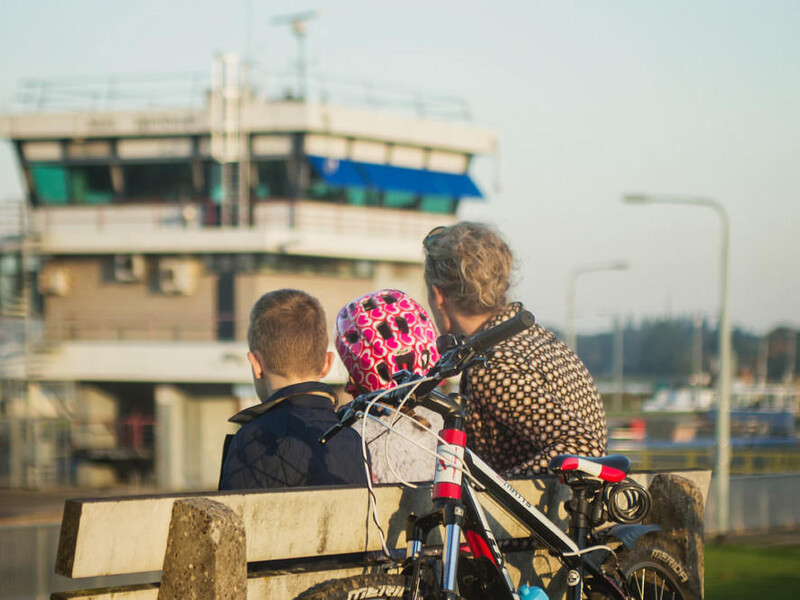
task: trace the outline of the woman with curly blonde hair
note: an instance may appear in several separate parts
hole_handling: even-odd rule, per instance
[[[528,475],[546,472],[549,459],[558,454],[571,453],[588,456],[601,456],[606,452],[607,428],[602,400],[587,369],[576,355],[550,331],[537,325],[496,346],[490,353],[488,363],[470,368],[461,377],[461,391],[469,405],[467,425],[468,445],[496,470],[506,475]],[[428,234],[423,243],[425,254],[425,278],[431,312],[440,332],[469,336],[507,320],[524,308],[521,303],[507,300],[514,260],[511,250],[496,230],[481,223],[461,222],[448,227],[437,227]]]

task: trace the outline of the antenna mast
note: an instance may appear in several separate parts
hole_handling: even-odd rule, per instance
[[[318,11],[306,11],[306,12],[290,14],[275,17],[271,20],[273,25],[280,25],[289,24],[297,41],[298,50],[297,69],[297,98],[302,101],[306,100],[307,86],[307,60],[305,39],[308,21],[317,18],[319,15]]]

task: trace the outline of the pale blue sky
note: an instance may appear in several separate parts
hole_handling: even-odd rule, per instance
[[[800,2],[771,0],[763,2],[729,0],[506,2],[408,1],[390,4],[352,0],[293,2],[203,1],[5,1],[0,11],[0,110],[6,110],[20,79],[55,78],[133,73],[207,71],[216,51],[245,52],[249,21],[254,58],[270,73],[287,71],[295,59],[295,42],[286,28],[270,25],[272,16],[314,8],[322,12],[309,26],[308,46],[312,72],[461,97],[470,104],[475,123],[497,131],[501,145],[499,168],[502,191],[494,190],[495,163],[487,158],[477,162],[473,172],[488,196],[487,203],[470,203],[463,215],[497,223],[520,258],[518,294],[544,323],[564,326],[569,273],[577,266],[609,260],[628,260],[628,272],[584,274],[577,281],[576,309],[578,330],[607,329],[613,316],[714,315],[718,309],[719,229],[717,215],[705,208],[623,205],[619,199],[627,190],[711,196],[725,204],[731,220],[731,308],[733,324],[760,333],[780,324],[800,325],[800,171]],[[8,146],[0,146],[0,198],[20,195],[19,182]]]

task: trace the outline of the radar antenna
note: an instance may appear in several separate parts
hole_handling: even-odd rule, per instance
[[[297,41],[298,50],[297,69],[297,98],[302,101],[306,99],[307,85],[307,63],[305,39],[306,35],[308,21],[316,18],[320,15],[318,11],[307,11],[300,13],[288,14],[275,17],[271,20],[273,25],[290,25]]]

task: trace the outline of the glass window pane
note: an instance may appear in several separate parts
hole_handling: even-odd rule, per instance
[[[387,191],[384,195],[384,206],[390,208],[413,208],[416,203],[417,196],[412,192]]]
[[[122,166],[125,184],[125,196],[132,198],[173,199],[192,196],[193,192],[191,172],[191,166],[187,163],[180,163],[162,164],[135,164]]]
[[[100,165],[98,166],[84,166],[70,167],[69,171],[70,181],[70,198],[72,203],[83,204],[101,204],[110,203],[113,199],[114,195],[109,165]]]
[[[256,188],[256,193],[259,198],[287,198],[289,194],[288,160],[272,160],[270,161],[260,161],[256,163],[257,167],[258,184]]]
[[[423,196],[420,207],[423,212],[453,214],[456,209],[456,202],[450,197],[427,195],[429,196]]]
[[[355,188],[351,187],[346,189],[346,194],[347,204],[352,205],[359,206],[363,206],[367,204],[367,190],[363,188]]]
[[[68,178],[66,169],[61,166],[34,164],[31,168],[34,192],[38,203],[45,205],[63,205],[67,204],[68,196]]]

